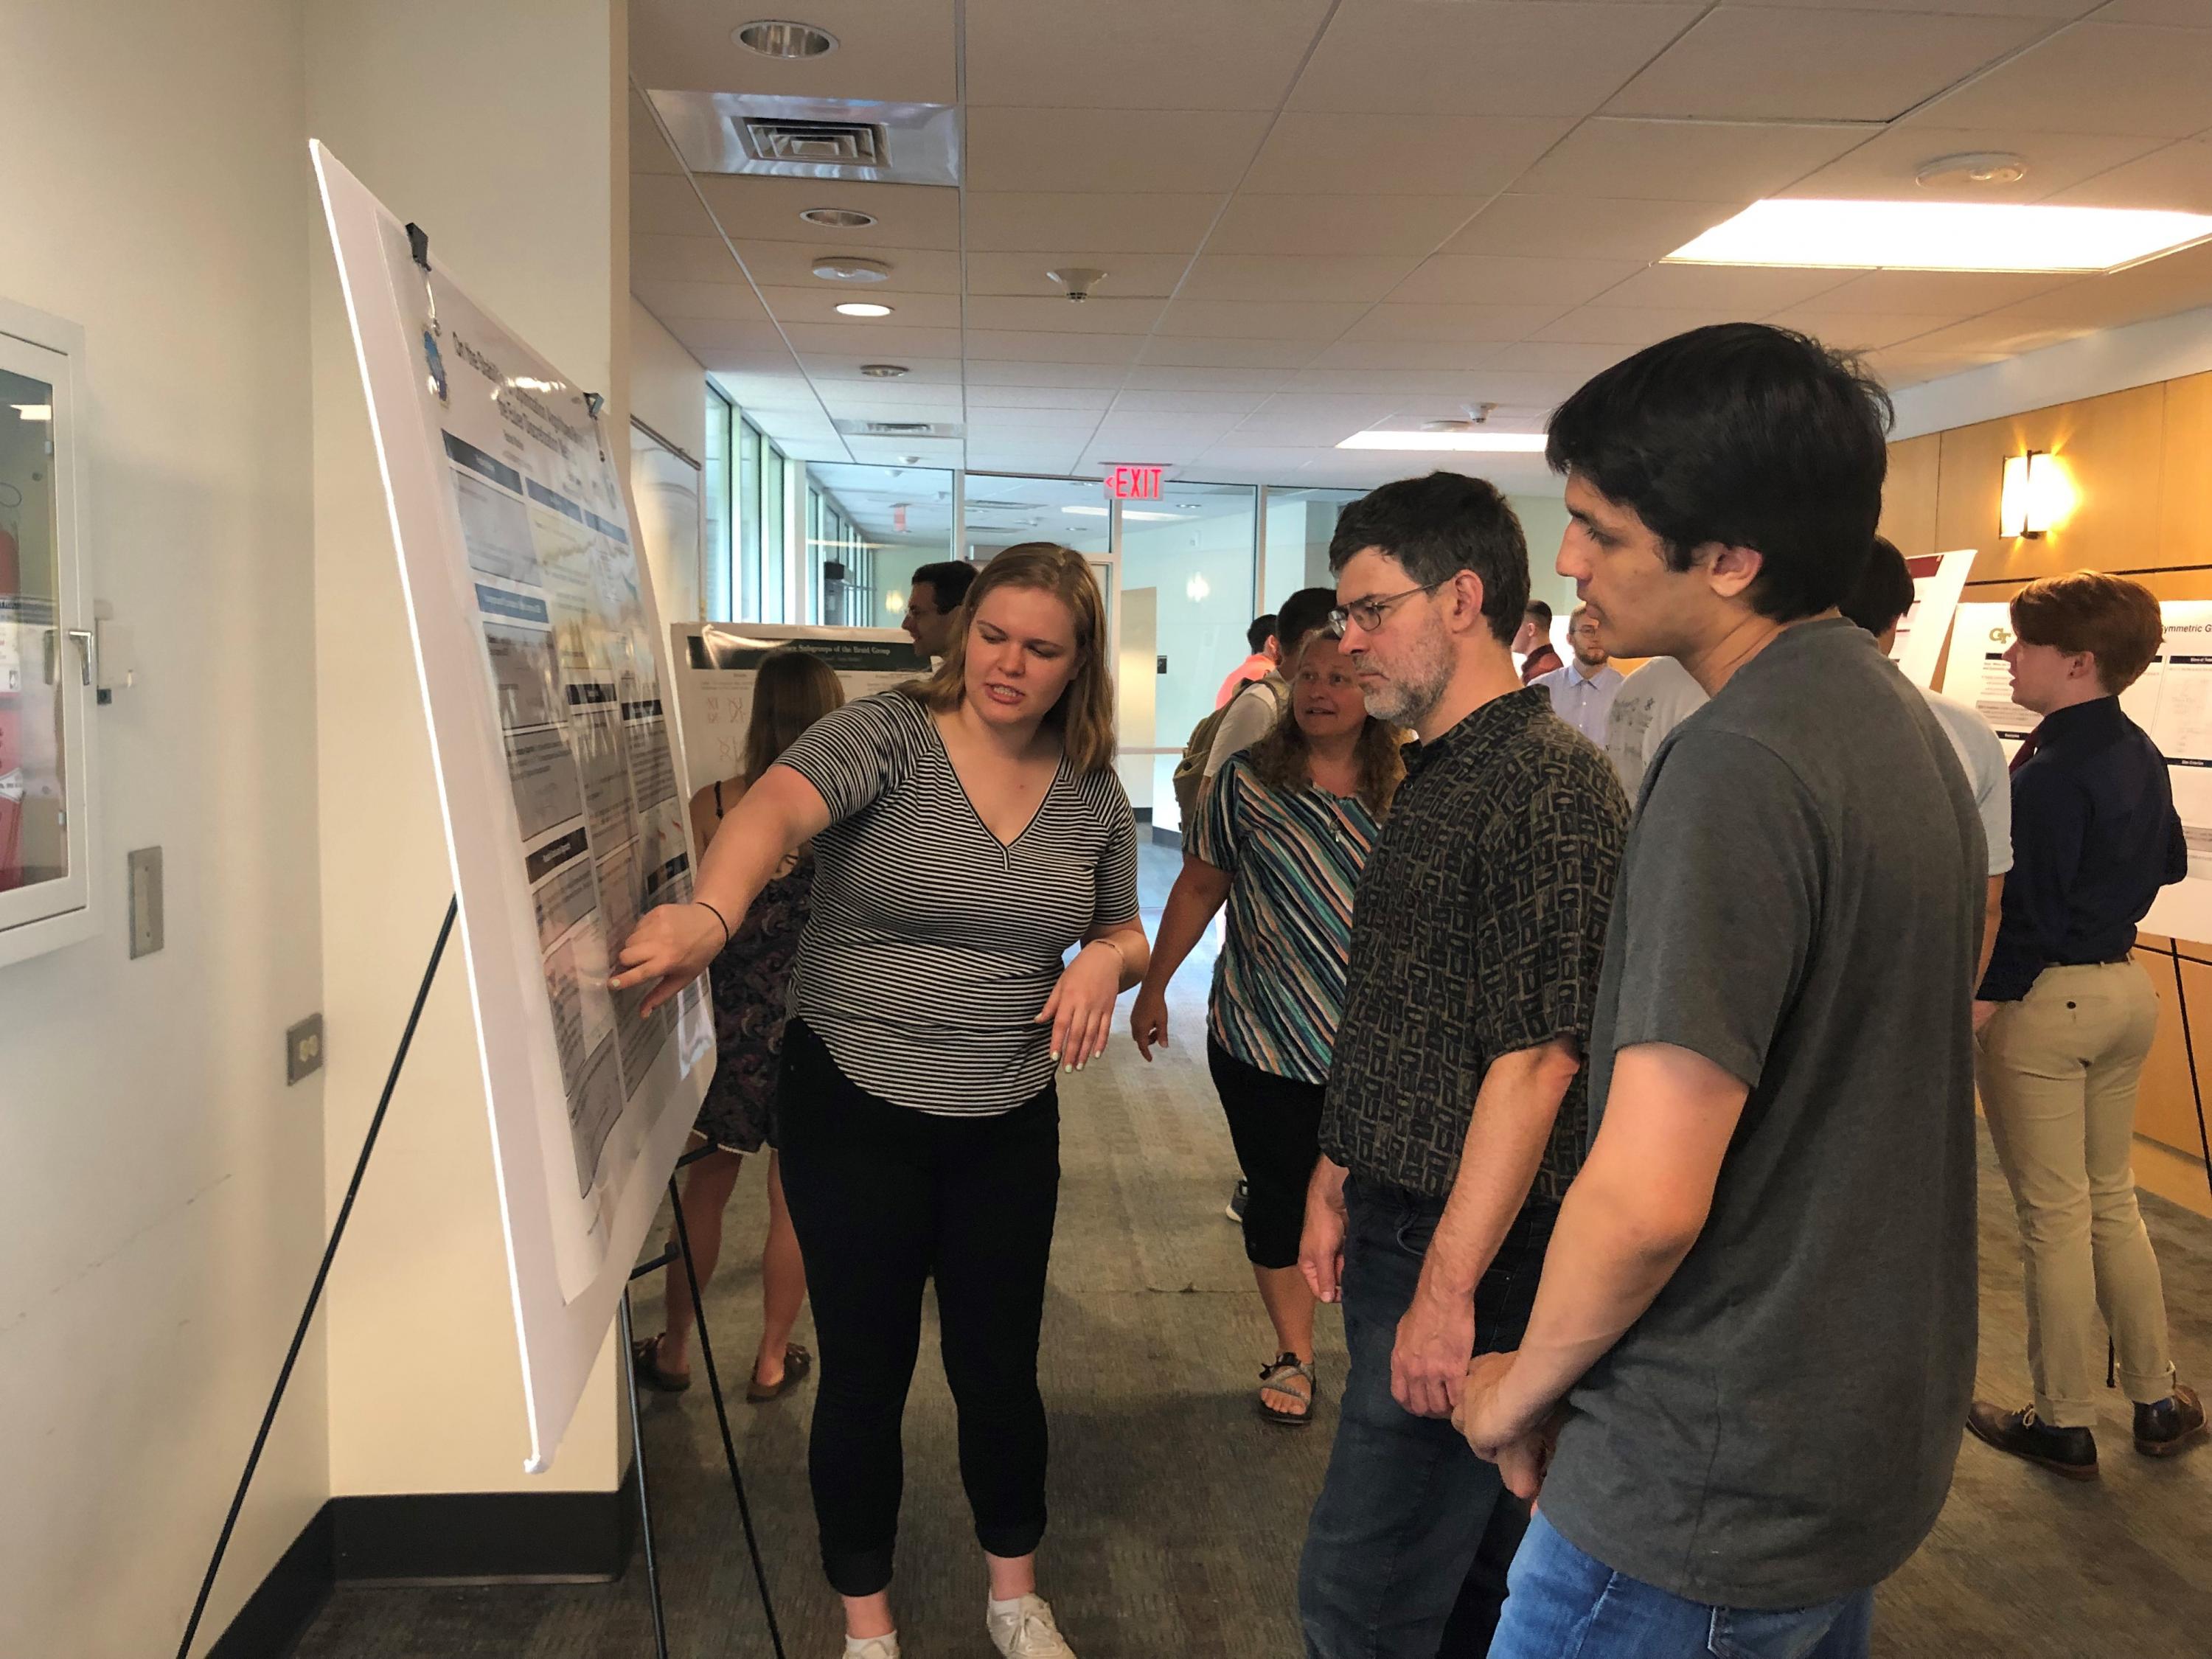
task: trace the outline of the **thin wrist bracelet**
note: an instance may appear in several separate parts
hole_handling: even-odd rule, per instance
[[[700,907],[708,908],[721,926],[724,934],[724,947],[726,948],[732,936],[729,924],[717,907],[706,901],[696,899],[692,902]]]

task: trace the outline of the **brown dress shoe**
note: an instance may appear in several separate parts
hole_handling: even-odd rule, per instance
[[[2041,1422],[2032,1406],[2010,1413],[1977,1399],[1969,1409],[1968,1429],[1978,1438],[1995,1448],[2076,1480],[2098,1479],[2097,1455],[2093,1432],[2087,1428],[2061,1428]]]
[[[2134,1409],[2135,1448],[2141,1453],[2158,1457],[2176,1455],[2204,1437],[2207,1428],[2206,1411],[2198,1394],[2188,1385],[2177,1383],[2168,1399],[2150,1404],[2137,1403]]]

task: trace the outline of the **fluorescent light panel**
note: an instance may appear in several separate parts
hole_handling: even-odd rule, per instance
[[[1761,200],[1667,256],[1669,263],[1851,269],[2006,271],[2106,272],[2212,237],[2212,216],[2173,211],[2007,204],[1796,199]]]
[[[1543,453],[1547,440],[1540,433],[1369,430],[1355,433],[1335,446],[1340,449],[1375,450],[1412,452],[1449,452]]]

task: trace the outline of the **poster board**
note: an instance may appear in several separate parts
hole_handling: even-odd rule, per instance
[[[1907,567],[1914,582],[1915,601],[1899,623],[1890,656],[1907,678],[1922,689],[1933,689],[1938,662],[1978,550],[1968,548],[1907,559]]]
[[[712,1073],[714,1040],[703,979],[648,1020],[638,1018],[641,990],[609,991],[610,958],[646,906],[689,896],[691,865],[675,735],[664,715],[656,601],[596,402],[505,328],[435,263],[417,263],[405,228],[319,144],[312,145],[376,441],[435,766],[487,1100],[532,1448],[527,1471],[546,1469],[574,1412]]]
[[[2160,890],[2142,925],[2151,932],[2195,941],[2212,940],[2212,601],[2166,601],[2161,604],[2164,638],[2159,655],[2119,700],[2124,713],[2146,732],[2166,759],[2172,793],[2189,849],[2189,877]],[[2012,702],[2003,652],[2013,641],[2008,605],[2000,602],[1960,605],[1943,690],[1948,696],[1972,703],[1996,729],[2008,761],[2040,718]]]
[[[757,664],[770,650],[798,643],[823,657],[838,677],[848,702],[927,676],[932,665],[902,630],[742,623],[678,623],[669,628],[677,690],[677,713],[690,768],[687,795],[744,770],[744,747]]]

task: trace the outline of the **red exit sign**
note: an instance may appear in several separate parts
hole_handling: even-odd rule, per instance
[[[1106,475],[1104,482],[1107,495],[1118,500],[1158,500],[1161,497],[1164,467],[1123,465],[1113,467]]]

